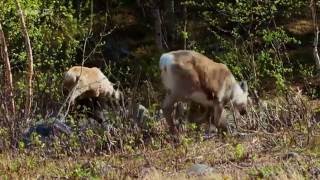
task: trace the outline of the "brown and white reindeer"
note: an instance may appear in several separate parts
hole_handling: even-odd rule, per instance
[[[179,50],[162,54],[160,60],[161,78],[167,92],[166,96],[163,103],[163,109],[164,115],[172,133],[177,133],[177,129],[174,124],[173,116],[172,115],[174,102],[183,101],[187,102],[190,101],[200,104],[208,109],[212,110],[210,113],[213,118],[214,125],[221,130],[227,130],[227,124],[221,116],[225,105],[230,102],[241,115],[245,115],[248,98],[248,88],[246,82],[242,82],[238,83],[226,65],[221,63],[217,63],[205,56],[194,51],[186,50]],[[209,118],[209,125],[211,121]]]
[[[108,79],[101,71],[101,70],[95,67],[91,68],[80,66],[72,66],[64,75],[63,84],[63,88],[64,94],[69,94],[69,100],[71,105],[75,105],[75,101],[79,102],[83,104],[88,104],[91,97],[94,102],[91,102],[92,106],[96,107],[100,99],[104,97],[110,98],[114,98],[119,101],[121,96],[121,91],[115,89],[113,85]],[[101,113],[101,107],[96,109],[100,110],[93,113]],[[98,120],[99,122],[102,120]]]

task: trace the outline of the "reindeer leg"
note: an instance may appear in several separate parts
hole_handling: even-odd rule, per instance
[[[212,113],[208,111],[209,112],[205,114],[206,116],[206,121],[203,121],[206,123],[205,126],[204,138],[206,139],[210,139],[212,137],[211,132],[212,116],[213,113]]]
[[[91,110],[93,114],[93,118],[98,122],[101,124],[101,123],[105,122],[104,113],[103,114],[102,99],[99,97],[93,97],[92,99]]]
[[[213,109],[214,107],[214,123],[217,129],[223,131],[227,131],[227,123],[224,118],[221,118],[221,117],[223,110],[224,109],[222,104],[218,102],[216,104],[215,102]]]
[[[74,89],[69,93],[71,93],[69,101],[70,103],[70,105],[74,105],[75,103],[76,98],[80,96],[82,94],[83,94],[84,91],[82,91],[78,89]]]
[[[176,101],[176,97],[173,95],[169,93],[168,92],[164,100],[162,107],[164,115],[168,124],[170,128],[171,133],[173,134],[177,134],[178,132],[177,128],[176,128],[173,120],[173,116],[172,113],[174,108],[174,104]]]

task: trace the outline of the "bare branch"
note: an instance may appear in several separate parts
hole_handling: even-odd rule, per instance
[[[18,0],[15,0],[16,6],[18,10],[18,13],[20,17],[21,26],[21,30],[25,40],[25,44],[27,49],[28,65],[28,69],[27,86],[28,88],[26,96],[25,111],[25,117],[28,118],[29,118],[30,113],[32,104],[32,99],[33,91],[32,87],[33,69],[33,58],[31,45],[29,36],[27,30],[26,26],[25,19],[24,15]]]
[[[318,47],[319,31],[318,23],[317,21],[316,2],[315,0],[311,0],[310,2],[310,6],[313,20],[314,32],[315,36],[313,46],[314,46],[313,53],[316,65],[318,76],[320,73],[320,58],[318,52]]]
[[[109,35],[118,27],[116,26],[112,28],[112,29],[105,33],[101,33],[100,36],[100,37],[97,43],[91,51],[90,51],[87,56],[86,53],[87,45],[88,41],[92,35],[93,21],[93,1],[91,0],[90,17],[90,26],[88,34],[85,39],[83,47],[82,58],[81,67],[84,67],[85,62],[96,52],[96,50],[102,41],[104,37]],[[65,100],[61,106],[57,114],[57,116],[61,119],[59,120],[64,120],[67,116],[70,110],[71,104],[71,97],[75,91],[78,85],[78,82],[74,87],[69,93]],[[103,32],[105,32],[106,28],[107,28],[107,24],[106,22],[104,28]],[[62,113],[63,109],[63,108],[65,107],[67,108],[63,115]],[[79,77],[81,77],[82,73],[82,69],[81,69]]]
[[[162,35],[163,37],[162,30],[162,26],[161,28],[162,23],[161,19],[160,10],[158,6],[154,8],[152,14],[153,12],[154,19],[155,35],[155,39],[157,47],[159,50],[163,50]]]
[[[6,114],[12,117],[15,113],[15,104],[14,100],[13,91],[11,67],[5,39],[4,33],[2,29],[2,25],[0,23],[0,56],[4,63],[4,83],[5,81],[4,88],[5,86],[4,91],[5,102],[9,102],[8,108],[9,112],[9,114]]]

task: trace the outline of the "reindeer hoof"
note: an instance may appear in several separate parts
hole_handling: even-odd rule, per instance
[[[181,139],[179,135],[174,135],[172,139],[173,139],[173,144],[174,142],[175,146],[177,146],[181,144]]]
[[[229,126],[227,125],[225,126],[219,126],[221,127],[217,128],[218,130],[218,134],[230,134],[231,132],[231,130]]]
[[[171,134],[175,136],[179,134],[179,132],[177,128],[178,127],[173,126],[175,127],[171,127],[170,130]]]
[[[203,138],[205,139],[203,140],[207,140],[213,138],[215,135],[212,133],[205,133]]]

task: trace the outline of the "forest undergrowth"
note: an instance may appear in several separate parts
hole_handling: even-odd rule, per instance
[[[211,167],[210,171],[200,175],[205,179],[233,179],[254,178],[288,179],[317,178],[320,174],[320,137],[318,113],[309,99],[304,96],[299,92],[289,91],[286,95],[267,100],[258,99],[252,99],[247,116],[235,119],[232,111],[227,110],[223,117],[229,121],[231,133],[222,135],[214,133],[212,137],[206,138],[204,128],[198,124],[191,123],[184,121],[179,125],[181,130],[180,143],[175,143],[169,133],[165,120],[157,114],[159,108],[157,104],[151,105],[149,109],[150,116],[142,121],[137,121],[129,115],[133,103],[125,102],[120,109],[110,109],[106,112],[107,122],[99,124],[80,114],[70,114],[65,121],[72,129],[72,134],[57,133],[44,138],[34,132],[29,143],[23,142],[23,130],[14,138],[10,137],[9,129],[1,128],[1,146],[0,167],[1,177],[8,179],[23,177],[28,178],[96,178],[119,179],[137,178],[152,179],[197,179],[200,174],[193,175],[190,169],[194,164],[204,164]],[[45,122],[55,121],[49,118]],[[196,128],[198,125],[203,128]]]

